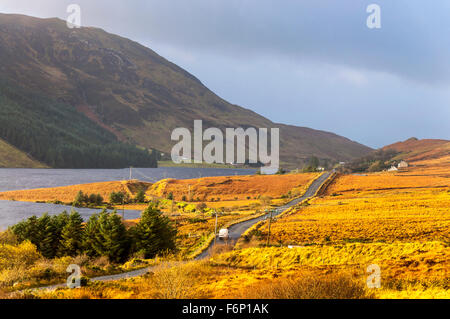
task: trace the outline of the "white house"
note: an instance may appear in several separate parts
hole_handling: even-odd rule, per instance
[[[398,168],[406,168],[408,167],[408,163],[407,162],[402,160],[398,165]]]
[[[394,171],[398,171],[398,168],[397,167],[393,165],[394,166],[392,166],[386,171],[390,172]]]

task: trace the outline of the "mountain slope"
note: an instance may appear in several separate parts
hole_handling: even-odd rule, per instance
[[[432,139],[424,139],[420,140],[416,138],[411,138],[405,141],[396,143],[383,147],[383,150],[394,150],[400,152],[399,157],[408,161],[414,162],[428,160],[438,159],[450,156],[450,140]]]
[[[23,168],[45,168],[46,166],[31,158],[28,155],[0,139],[0,168],[4,167]]]
[[[360,158],[355,159],[341,167],[340,170],[347,173],[362,172],[375,172],[389,169],[393,166],[397,166],[402,160],[407,161],[410,167],[435,168],[437,173],[441,173],[440,168],[444,168],[445,174],[447,174],[450,163],[450,141],[437,139],[424,139],[420,140],[416,138],[410,138],[408,140],[385,146],[366,155]],[[428,170],[427,174],[431,173]]]
[[[148,149],[156,149],[168,153],[174,143],[170,139],[170,132],[177,127],[192,128],[194,119],[202,119],[205,127],[258,127],[280,127],[280,149],[281,161],[291,165],[297,165],[312,155],[325,159],[338,160],[347,160],[367,154],[370,148],[334,134],[305,128],[276,124],[250,110],[228,103],[206,88],[197,78],[138,43],[94,28],[69,29],[63,21],[56,19],[39,19],[25,16],[0,14],[0,69],[3,81],[11,88],[17,88],[71,107],[94,123],[105,132],[112,134],[120,141],[135,144]]]

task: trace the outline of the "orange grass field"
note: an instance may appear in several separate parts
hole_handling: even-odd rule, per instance
[[[450,243],[450,216],[449,212],[450,202],[450,193],[447,188],[441,189],[431,189],[406,191],[402,190],[386,191],[379,193],[371,193],[357,196],[345,193],[341,196],[318,198],[311,200],[309,206],[279,219],[271,225],[271,239],[274,243],[291,244],[297,245],[317,243],[374,242],[402,242],[438,240]],[[260,228],[263,238],[267,232],[267,224]]]
[[[42,298],[450,298],[450,215],[450,168],[444,143],[439,143],[441,159],[433,158],[433,150],[425,157],[413,154],[418,160],[409,167],[394,173],[376,173],[356,175],[338,175],[321,196],[316,197],[273,220],[271,227],[270,247],[264,247],[268,234],[268,222],[258,223],[247,232],[236,247],[219,246],[210,259],[203,261],[166,262],[152,269],[148,275],[133,279],[104,283],[94,283],[79,289],[35,292],[34,296]],[[176,201],[188,196],[190,184],[191,197],[224,207],[223,201],[248,206],[261,196],[269,196],[280,200],[290,193],[301,194],[318,174],[290,174],[270,176],[239,176],[176,181],[164,180],[151,186],[146,193],[150,196],[165,197],[172,192]],[[206,242],[214,228],[214,219],[209,216],[190,213],[177,217],[178,241],[184,253],[191,253]],[[368,266],[374,264],[380,267],[381,288],[371,290],[366,284]],[[258,213],[240,208],[239,212],[225,214],[219,218],[220,226]]]
[[[409,167],[406,171],[408,175],[400,173],[377,173],[357,175],[340,175],[329,185],[324,195],[308,201],[310,205],[287,215],[272,224],[272,237],[275,242],[286,244],[296,244],[341,242],[394,242],[398,241],[407,242],[438,240],[450,243],[450,178],[445,176],[445,172],[450,172],[450,165],[446,166],[441,163],[439,168],[442,175],[435,175],[437,165],[431,165],[418,168],[422,174],[416,174],[418,167]],[[266,231],[267,225],[263,225],[259,230],[262,237]],[[431,172],[430,176],[426,176],[426,172]]]
[[[447,298],[448,279],[448,260],[449,248],[437,241],[421,244],[406,243],[393,245],[353,243],[342,246],[314,246],[294,248],[251,248],[221,253],[213,256],[210,260],[178,263],[164,263],[152,269],[149,275],[137,278],[115,282],[97,283],[78,289],[63,289],[55,291],[39,291],[35,294],[41,298],[181,298],[253,298],[393,298]],[[366,265],[376,263],[381,267],[382,285],[381,289],[370,289],[366,287]],[[428,278],[418,283],[417,278]]]
[[[175,200],[181,200],[184,195],[189,201],[189,195],[194,199],[198,198],[203,201],[209,201],[212,199],[218,201],[255,199],[261,196],[268,196],[274,198],[279,198],[289,192],[297,192],[298,195],[304,192],[309,184],[320,174],[317,173],[308,173],[304,174],[266,175],[239,176],[211,177],[184,180],[166,179],[154,184],[148,191],[147,194],[160,197],[166,197],[169,192],[173,194]]]
[[[240,220],[246,219],[260,215],[259,209],[263,208],[260,198],[269,195],[275,197],[272,204],[280,204],[302,194],[310,183],[320,174],[317,173],[300,174],[248,176],[214,177],[186,180],[163,180],[153,185],[149,183],[140,182],[135,180],[95,183],[52,188],[5,192],[0,194],[0,199],[24,201],[33,201],[53,202],[58,201],[67,203],[72,202],[80,190],[87,194],[99,194],[108,202],[110,192],[126,192],[133,198],[139,189],[144,189],[148,198],[165,198],[170,191],[174,194],[174,198],[180,200],[186,185],[192,185],[191,192],[196,195],[193,199],[204,198],[214,201],[205,201],[207,207],[218,210],[222,212],[218,219],[218,227],[220,228]],[[178,244],[181,255],[189,255],[197,250],[207,243],[215,229],[215,217],[207,214],[183,212],[177,207],[177,203],[170,204],[169,200],[162,200],[159,207],[175,221],[178,231]],[[146,208],[148,204],[127,204],[125,209],[137,209],[142,210]],[[130,226],[139,220],[125,222]],[[170,216],[173,209],[178,216]],[[269,199],[265,204],[271,204]],[[191,205],[197,206],[198,202]],[[281,198],[285,194],[286,198]]]
[[[432,175],[431,176],[419,175],[407,175],[387,173],[374,173],[363,176],[359,175],[343,175],[336,179],[327,189],[327,195],[340,194],[344,195],[348,194],[351,196],[360,196],[363,194],[374,192],[375,193],[382,193],[386,191],[394,190],[398,191],[403,190],[408,191],[416,191],[435,188],[448,188],[450,185],[450,178]]]
[[[189,184],[190,186],[191,200],[198,200],[215,202],[214,206],[220,207],[217,202],[234,200],[239,201],[257,200],[262,196],[277,198],[287,195],[290,190],[290,197],[301,195],[312,181],[320,174],[317,173],[309,173],[305,174],[267,175],[212,177],[184,180],[166,179],[153,184],[135,180],[129,181],[116,181],[74,185],[61,187],[11,191],[0,193],[0,200],[33,201],[52,202],[50,201],[72,202],[79,191],[89,194],[99,194],[108,202],[110,193],[120,191],[134,196],[140,188],[144,189],[149,197],[166,198],[170,191],[174,195],[174,199],[180,201],[184,195],[189,202]]]
[[[376,291],[376,296],[383,298],[450,298],[450,247],[450,165],[446,165],[445,157],[439,161],[435,159],[423,160],[405,170],[394,173],[381,173],[346,175],[340,175],[331,183],[323,196],[316,197],[301,207],[273,221],[271,225],[271,244],[281,247],[272,247],[272,251],[259,248],[250,248],[216,257],[215,261],[220,265],[228,264],[237,267],[276,267],[285,268],[301,266],[318,267],[338,267],[343,271],[354,271],[357,266],[363,269],[371,264],[378,264],[381,269],[382,287]],[[251,247],[265,242],[268,235],[268,223],[261,223],[249,231],[241,246]],[[298,248],[288,249],[285,245],[291,245]]]

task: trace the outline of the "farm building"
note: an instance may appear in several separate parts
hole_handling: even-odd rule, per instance
[[[408,163],[406,161],[402,161],[398,164],[398,168],[406,168],[408,167]]]
[[[387,171],[389,172],[394,171],[398,171],[398,168],[397,167],[393,165],[393,166],[390,167]]]

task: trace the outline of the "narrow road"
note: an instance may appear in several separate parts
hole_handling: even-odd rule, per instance
[[[325,172],[311,184],[303,196],[299,197],[284,205],[276,208],[272,214],[272,217],[274,217],[300,202],[313,196],[319,188],[328,178],[333,172]],[[228,228],[231,243],[237,241],[246,230],[261,220],[267,219],[270,215],[270,213],[250,220],[235,224]],[[150,271],[154,267],[149,267],[115,275],[110,275],[90,278],[91,281],[112,281],[136,277],[141,276]],[[200,260],[208,257],[211,249],[214,244],[214,242],[199,255],[194,260]],[[34,289],[38,290],[43,289],[48,289],[52,290],[58,288],[67,286],[65,284],[59,284]],[[221,245],[225,244],[224,242],[216,241],[216,245]]]
[[[312,183],[303,196],[299,197],[284,205],[276,208],[272,214],[272,218],[280,214],[286,210],[304,200],[313,196],[319,188],[328,178],[333,172],[325,172],[318,178]],[[266,219],[270,216],[270,212],[268,214],[233,225],[228,228],[229,232],[229,241],[233,242],[237,241],[246,230],[258,222],[262,220]],[[196,260],[200,260],[205,258],[209,256],[210,250],[214,244],[212,241],[211,245],[195,258]],[[216,241],[216,245],[222,245],[226,243],[222,241]]]
[[[124,273],[118,273],[120,274],[102,276],[90,278],[91,281],[98,281],[102,282],[119,280],[124,279],[136,277],[144,275],[150,271],[152,267],[148,267],[144,268]],[[63,283],[61,284],[57,284],[49,286],[42,287],[31,289],[34,290],[41,290],[45,289],[52,290],[59,288],[63,288],[67,287],[67,283]]]

